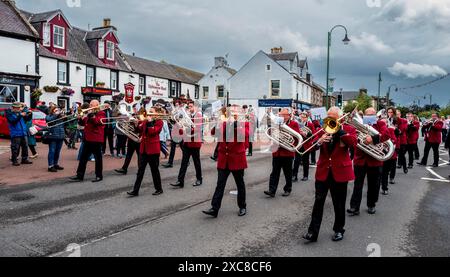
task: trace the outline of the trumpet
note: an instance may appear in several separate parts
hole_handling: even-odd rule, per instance
[[[276,123],[277,127],[271,127],[267,129],[265,133],[266,133],[267,137],[275,143],[279,145],[283,148],[289,151],[294,152],[294,151],[300,153],[300,149],[303,141],[303,137],[297,132],[284,123],[277,122],[277,118],[272,112],[269,116],[271,121]]]

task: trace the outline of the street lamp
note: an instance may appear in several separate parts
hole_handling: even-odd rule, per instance
[[[326,90],[326,107],[328,111],[329,105],[329,94],[330,86],[329,82],[330,66],[330,52],[332,37],[332,32],[337,28],[343,28],[345,31],[345,37],[343,40],[344,45],[348,45],[350,42],[350,40],[348,36],[348,32],[346,27],[342,25],[335,25],[328,33],[328,41],[327,60],[327,76],[326,85],[327,83]]]
[[[398,92],[398,90],[399,90],[397,85],[395,84],[391,85],[388,88],[387,97],[386,101],[387,101],[386,107],[387,109],[390,105],[390,98],[391,88],[394,87],[395,87],[395,91]]]

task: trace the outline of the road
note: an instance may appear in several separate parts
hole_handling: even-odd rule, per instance
[[[228,193],[235,188],[234,181],[230,178],[219,219],[205,217],[200,211],[208,209],[215,186],[217,172],[212,161],[203,158],[204,174],[204,186],[196,188],[192,186],[195,176],[191,165],[184,190],[171,189],[169,183],[175,181],[178,169],[161,169],[165,193],[158,197],[151,196],[153,189],[150,181],[146,182],[140,197],[132,199],[126,197],[125,192],[130,190],[135,178],[135,171],[130,172],[128,176],[118,176],[111,172],[106,173],[104,182],[95,185],[87,181],[83,183],[70,183],[63,179],[11,187],[0,187],[0,256],[68,256],[67,247],[71,244],[79,244],[80,256],[144,256],[195,257],[199,256],[302,257],[330,256],[335,257],[368,257],[372,247],[378,256],[450,256],[450,182],[444,179],[449,176],[448,154],[442,151],[442,167],[431,171],[424,167],[416,167],[408,175],[398,172],[397,184],[391,186],[389,196],[380,196],[377,215],[371,216],[364,212],[359,217],[347,218],[347,233],[344,241],[337,243],[331,241],[333,218],[331,199],[327,201],[319,242],[315,244],[305,244],[301,237],[308,228],[314,197],[314,181],[295,183],[292,197],[268,199],[262,192],[268,187],[271,159],[267,154],[257,154],[249,160],[250,167],[246,172],[248,215],[241,218],[237,216],[236,196]],[[349,197],[351,196],[352,182],[349,186]],[[148,171],[146,180],[152,179]]]

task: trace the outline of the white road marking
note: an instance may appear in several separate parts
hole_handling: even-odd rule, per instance
[[[447,180],[436,173],[436,172],[429,167],[427,167],[427,170],[432,174],[441,180]]]
[[[441,182],[446,183],[450,183],[450,180],[437,179],[427,178],[421,178],[422,180],[431,181]]]

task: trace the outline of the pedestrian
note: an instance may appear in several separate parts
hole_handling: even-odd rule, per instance
[[[64,168],[59,165],[60,154],[64,141],[65,135],[64,124],[60,124],[52,127],[51,122],[53,122],[62,118],[63,114],[59,108],[54,106],[49,109],[49,114],[46,118],[46,121],[49,126],[47,138],[48,138],[49,151],[48,154],[48,171],[56,173],[59,170],[64,170]]]
[[[28,158],[32,159],[36,159],[39,156],[36,150],[36,148],[37,144],[35,134],[32,134],[31,128],[37,128],[33,125],[32,116],[31,118],[27,118],[26,123],[27,130],[28,134],[27,138],[28,146],[30,150],[32,155]]]
[[[21,164],[28,165],[33,163],[28,160],[28,145],[27,140],[28,134],[28,130],[26,126],[26,120],[30,120],[32,117],[32,113],[27,110],[22,103],[16,102],[12,104],[11,109],[7,110],[6,114],[11,140],[11,159],[14,166],[20,166],[18,159],[21,150],[22,157]]]

